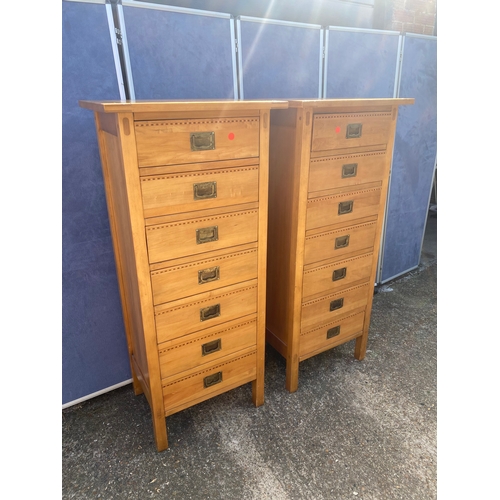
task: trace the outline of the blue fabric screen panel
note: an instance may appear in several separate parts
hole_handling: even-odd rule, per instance
[[[93,113],[78,106],[78,100],[120,99],[119,85],[114,61],[105,5],[63,1],[62,6],[62,276],[62,399],[64,405],[128,380],[131,376],[118,287],[97,138]]]
[[[123,15],[134,90],[136,99],[235,99],[235,64],[232,53],[234,41],[231,37],[231,20],[229,16],[222,17],[173,12],[166,10],[128,6],[123,6]]]
[[[322,32],[319,26],[304,27],[303,25],[279,24],[251,21],[241,18],[239,25],[239,46],[241,61],[240,79],[242,79],[243,99],[269,99],[318,98],[320,86],[320,48]]]
[[[437,41],[435,37],[412,36],[405,35],[399,97],[411,97],[416,99],[413,105],[400,107],[396,133],[384,237],[382,243],[382,262],[380,282],[385,282],[413,269],[419,265],[433,179],[437,149]]]
[[[328,32],[325,98],[394,98],[394,93],[399,47],[399,34],[395,33],[363,31],[358,29],[354,31],[329,29]]]

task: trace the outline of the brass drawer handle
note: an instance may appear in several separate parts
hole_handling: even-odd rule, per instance
[[[332,281],[335,281],[343,279],[346,277],[346,267],[342,267],[344,268],[337,269],[333,271],[332,277]]]
[[[329,339],[339,335],[340,333],[340,326],[335,326],[337,327],[330,328],[327,332],[327,339]]]
[[[338,206],[338,215],[343,215],[345,214],[352,213],[354,201],[348,201],[344,202],[340,202]]]
[[[220,316],[220,304],[215,305],[200,309],[200,321],[204,321]]]
[[[194,200],[199,200],[215,198],[217,197],[217,181],[209,182],[197,183],[193,184]]]
[[[356,163],[352,163],[354,164],[344,164],[342,167],[342,176],[340,177],[344,178],[355,177],[357,174],[357,170],[358,164]]]
[[[208,283],[214,281],[216,281],[220,279],[220,270],[219,266],[215,266],[215,267],[208,268],[201,270],[198,271],[198,283],[201,284]]]
[[[222,372],[218,372],[214,374],[204,378],[204,388],[207,388],[222,382]]]
[[[205,356],[221,350],[221,339],[219,339],[206,343],[201,346],[202,348],[202,356]]]
[[[211,131],[209,132],[196,132],[190,134],[190,143],[192,151],[196,151],[215,150],[215,132]]]
[[[339,237],[335,239],[335,249],[338,249],[347,247],[349,244],[349,235],[344,236],[340,237]]]
[[[344,303],[344,299],[342,298],[341,298],[330,302],[330,311],[338,310],[339,309],[343,307]]]
[[[353,124],[348,124],[347,126],[346,135],[346,139],[357,138],[361,137],[362,133],[362,124],[360,123],[355,123]]]
[[[211,226],[206,228],[196,229],[196,243],[199,244],[216,241],[218,240],[218,226]]]

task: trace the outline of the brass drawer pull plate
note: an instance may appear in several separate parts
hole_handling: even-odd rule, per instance
[[[215,198],[217,197],[217,182],[213,181],[214,182],[209,182],[197,183],[193,184],[193,188],[194,200],[201,200]]]
[[[339,335],[340,333],[340,326],[335,326],[337,327],[330,328],[327,332],[327,339],[329,339]]]
[[[335,281],[343,279],[346,277],[346,267],[342,267],[344,268],[337,269],[333,271],[332,277],[332,281]]]
[[[358,164],[356,163],[352,163],[354,164],[344,164],[342,167],[342,176],[340,177],[344,178],[355,177],[357,174],[357,170]]]
[[[342,236],[335,239],[335,249],[346,248],[349,244],[349,235],[345,235],[347,236]]]
[[[352,124],[348,124],[347,126],[346,135],[346,139],[356,138],[360,138],[362,134],[362,124],[360,123],[356,123]]]
[[[218,317],[221,315],[220,310],[220,304],[215,305],[200,309],[200,321],[204,321]]]
[[[221,350],[221,339],[219,339],[206,343],[201,346],[202,348],[202,356],[205,356]]]
[[[342,298],[341,298],[330,302],[330,311],[334,311],[339,309],[343,307],[344,303],[344,299]]]
[[[222,382],[222,372],[218,372],[214,374],[204,378],[204,388],[207,388]]]
[[[196,229],[196,243],[199,244],[216,241],[218,240],[218,226],[211,226],[206,228]]]
[[[216,281],[220,279],[220,270],[219,266],[215,266],[215,267],[208,268],[201,270],[198,271],[198,284],[202,284],[207,283],[214,281]]]
[[[340,202],[338,206],[338,215],[343,215],[345,214],[352,213],[354,201],[348,201],[344,202]]]
[[[211,131],[209,132],[200,132],[190,133],[190,143],[192,151],[196,151],[215,150],[215,132]]]

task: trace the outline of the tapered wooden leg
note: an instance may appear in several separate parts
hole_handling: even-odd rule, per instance
[[[298,390],[298,373],[299,363],[298,359],[295,355],[292,359],[287,359],[286,368],[286,390],[292,393]]]
[[[165,416],[163,414],[156,416],[153,415],[153,428],[156,445],[158,451],[165,451],[168,447],[168,442],[166,421]]]
[[[133,390],[135,395],[137,396],[141,394],[144,392],[139,380],[136,376],[131,363],[132,380]]]
[[[256,354],[256,379],[252,381],[252,400],[254,405],[258,407],[264,404],[264,384],[265,362],[265,319],[263,313],[259,318],[259,324]],[[264,301],[265,297],[259,296],[260,306],[260,310],[265,311],[265,303]],[[261,283],[265,283],[265,273],[262,279],[261,277]]]
[[[260,377],[253,381],[252,382],[252,399],[254,406],[258,407],[264,404],[264,382],[263,377]]]
[[[265,352],[264,335],[262,335],[257,350],[257,360],[256,379],[252,383],[252,399],[255,406],[258,407],[264,404],[264,381],[265,359]]]
[[[357,337],[355,345],[355,351],[354,355],[356,359],[361,360],[365,358],[367,348],[368,332],[365,332],[362,336],[358,337]]]

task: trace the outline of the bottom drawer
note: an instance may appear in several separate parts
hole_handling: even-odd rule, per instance
[[[299,360],[300,361],[352,339],[362,334],[364,324],[365,312],[363,311],[351,315],[340,318],[333,322],[328,323],[300,335]]]
[[[204,366],[202,370],[192,370],[183,373],[181,377],[172,377],[162,380],[165,414],[169,415],[200,402],[256,379],[256,351],[253,349],[241,351],[236,355],[230,356]]]

